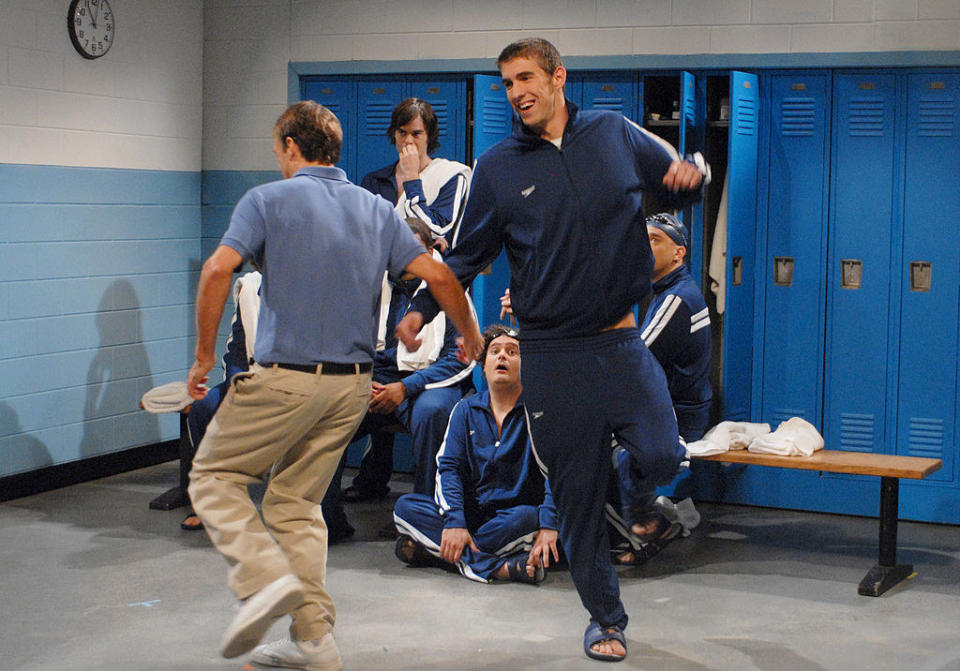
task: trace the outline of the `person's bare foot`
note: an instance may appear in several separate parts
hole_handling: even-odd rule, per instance
[[[614,639],[607,639],[598,642],[590,646],[591,650],[600,654],[615,655],[623,658],[626,654],[626,650],[620,642]],[[606,631],[614,631],[612,628]]]
[[[508,562],[504,562],[496,571],[493,577],[498,580],[511,580],[508,566]],[[526,573],[532,580],[536,573],[536,566],[528,563],[526,566]]]

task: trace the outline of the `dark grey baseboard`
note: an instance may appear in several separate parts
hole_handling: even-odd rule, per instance
[[[0,502],[7,501],[47,491],[167,462],[178,458],[178,439],[162,442],[48,467],[28,472],[0,478]]]

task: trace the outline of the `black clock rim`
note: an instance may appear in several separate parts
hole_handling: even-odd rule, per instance
[[[116,28],[116,24],[114,21],[114,38],[106,50],[99,54],[90,54],[82,47],[76,34],[74,19],[75,9],[82,0],[71,0],[68,10],[67,21],[68,32],[72,43],[79,55],[88,60],[95,60],[105,55],[109,50],[115,40]]]

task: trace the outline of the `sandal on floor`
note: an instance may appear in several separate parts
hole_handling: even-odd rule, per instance
[[[645,543],[654,541],[671,540],[682,531],[682,526],[678,523],[673,523],[657,510],[653,509],[645,511],[632,511],[629,521],[629,529],[641,542]],[[647,527],[652,522],[656,523],[652,530],[642,534],[635,533],[633,529],[637,526]]]
[[[373,492],[364,490],[352,485],[343,490],[343,500],[349,503],[356,503],[385,498],[391,492],[389,487]]]
[[[203,523],[195,513],[190,513],[180,524],[181,529],[189,531],[196,531],[205,529]]]
[[[504,563],[507,567],[510,580],[516,582],[537,585],[543,582],[546,577],[546,571],[542,565],[535,566],[534,575],[530,576],[527,571],[527,554],[522,555],[514,558],[509,559]]]
[[[397,535],[395,546],[395,556],[402,562],[412,566],[422,566],[431,565],[440,560],[429,553],[423,545],[416,541],[411,536],[404,534]]]
[[[650,545],[650,543],[637,549],[631,547],[623,548],[618,548],[611,550],[611,562],[616,566],[639,566],[645,564],[652,555],[648,554],[647,549]],[[629,559],[622,559],[623,555],[630,553],[633,556]]]
[[[602,627],[596,622],[592,620],[585,632],[584,639],[584,651],[588,658],[602,661],[615,662],[619,662],[626,658],[627,643],[622,628],[618,626]],[[620,642],[625,651],[625,655],[618,655],[610,653],[601,653],[592,649],[593,645],[606,641],[615,641]]]

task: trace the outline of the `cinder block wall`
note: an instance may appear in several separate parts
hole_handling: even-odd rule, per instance
[[[3,0],[0,24],[0,477],[173,438],[178,434],[177,417],[155,417],[138,410],[139,395],[154,385],[184,377],[192,349],[192,300],[201,252],[202,4],[192,0],[115,0],[116,43],[105,57],[85,61],[71,46],[66,27],[68,2],[56,0]],[[159,25],[176,26],[176,31],[157,31]]]

